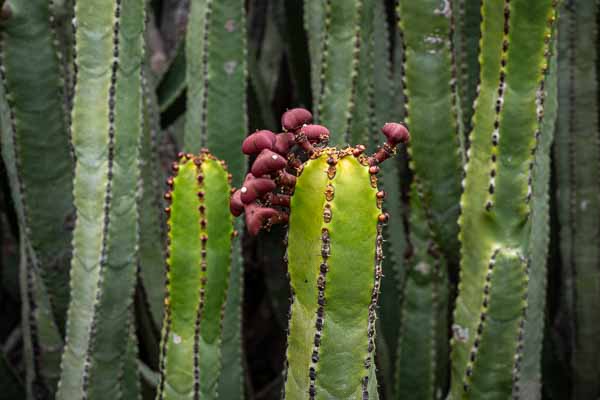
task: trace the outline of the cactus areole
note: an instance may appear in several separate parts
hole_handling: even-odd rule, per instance
[[[292,292],[292,302],[289,322],[286,366],[285,399],[338,398],[375,399],[377,387],[373,365],[375,334],[376,306],[382,273],[382,229],[388,215],[381,209],[385,193],[377,189],[377,176],[382,162],[394,154],[398,145],[409,140],[409,132],[402,124],[388,123],[381,129],[388,141],[371,156],[364,154],[365,146],[359,145],[342,149],[327,147],[329,132],[324,126],[311,125],[312,113],[303,109],[291,109],[284,114],[281,121],[284,132],[279,134],[264,130],[255,132],[245,139],[242,150],[256,159],[241,188],[234,192],[230,204],[231,211],[236,217],[245,212],[246,224],[251,236],[278,223],[289,224],[286,259]]]

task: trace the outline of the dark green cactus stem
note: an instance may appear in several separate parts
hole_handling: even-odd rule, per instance
[[[600,179],[599,167],[600,161],[598,134],[599,125],[598,82],[598,45],[598,2],[575,0],[566,2],[561,17],[559,38],[561,46],[560,107],[564,107],[560,114],[557,135],[557,170],[561,226],[560,239],[564,274],[563,285],[565,309],[568,313],[572,354],[571,365],[573,372],[572,398],[597,398],[600,394],[599,374],[600,366],[600,345],[597,338],[600,333],[600,325],[593,304],[600,302],[598,284],[600,277],[598,240],[600,231],[598,223],[600,202],[598,195]]]
[[[386,209],[389,213],[389,221],[384,227],[384,239],[385,273],[382,279],[379,310],[377,344],[377,357],[379,381],[385,392],[386,398],[392,398],[394,389],[394,375],[396,351],[398,340],[400,313],[398,301],[405,271],[404,256],[406,248],[406,239],[403,220],[405,209],[401,197],[400,159],[396,158],[382,164],[380,185],[385,191],[385,201]],[[392,77],[391,52],[389,25],[386,20],[385,0],[376,0],[374,6],[374,66],[373,83],[374,122],[370,132],[375,133],[377,127],[401,114],[396,102],[402,91],[395,89],[395,82]],[[374,149],[380,140],[373,133],[370,138],[370,148]]]
[[[451,2],[441,2],[437,0],[418,1],[402,0],[398,2],[399,26],[403,33],[404,51],[404,70],[405,120],[413,135],[409,149],[411,167],[418,179],[418,191],[436,242],[445,255],[455,262],[458,258],[458,226],[456,222],[458,215],[458,202],[460,195],[461,157],[464,147],[457,111],[458,107],[457,100],[456,69],[453,57],[453,10],[450,6]]]
[[[466,132],[469,132],[471,128],[471,121],[474,109],[474,103],[477,93],[477,86],[479,82],[479,60],[478,62],[481,18],[481,12],[482,0],[455,0],[453,6],[456,24],[455,29],[455,44],[454,48],[457,65],[457,81],[460,97],[462,120]]]
[[[73,243],[73,259],[71,267],[71,301],[68,314],[67,334],[57,399],[102,398],[118,398],[130,389],[122,387],[126,381],[122,380],[132,309],[133,292],[136,278],[137,228],[138,215],[136,190],[140,175],[138,162],[142,127],[141,63],[143,55],[144,1],[96,0],[92,1],[77,1],[75,5],[77,77],[72,115],[72,139],[77,160],[74,185],[75,204],[77,208],[77,219]]]
[[[184,155],[174,164],[175,176],[168,180],[173,189],[165,196],[172,202],[167,209],[169,216],[169,252],[167,262],[167,291],[165,316],[161,346],[160,377],[157,399],[176,399],[191,398],[214,399],[219,397],[218,386],[222,370],[222,343],[224,336],[223,321],[232,260],[232,243],[234,235],[233,221],[227,206],[230,193],[230,177],[223,164],[206,152],[197,157]]]
[[[145,67],[143,84],[144,98],[144,128],[140,152],[140,160],[143,165],[141,175],[142,195],[139,199],[139,218],[140,230],[139,253],[139,272],[141,287],[151,315],[156,327],[160,328],[163,317],[164,291],[165,283],[164,270],[165,246],[159,245],[166,242],[163,213],[164,206],[162,197],[163,187],[163,175],[158,157],[158,144],[161,132],[156,95],[154,91],[156,78],[152,75],[148,68]]]
[[[474,117],[461,202],[462,215],[459,220],[462,246],[459,292],[454,313],[452,348],[451,398],[502,399],[525,396],[529,380],[523,364],[539,362],[539,344],[530,331],[541,331],[539,311],[540,301],[544,296],[544,282],[528,285],[533,278],[544,279],[544,262],[535,258],[539,255],[532,227],[534,220],[543,220],[547,199],[542,189],[547,183],[544,171],[547,166],[548,133],[542,134],[544,127],[545,103],[551,82],[546,80],[552,52],[551,42],[557,2],[552,0],[506,0],[502,2],[484,2],[481,49],[481,84]],[[548,239],[543,235],[538,239],[542,242]]]
[[[9,156],[14,161],[16,174],[11,177],[13,200],[17,206],[22,232],[26,237],[25,244],[30,250],[29,258],[33,264],[32,268],[38,271],[47,289],[53,315],[60,329],[64,330],[65,318],[69,300],[68,279],[72,219],[74,211],[72,194],[73,162],[70,150],[61,55],[50,2],[37,0],[11,0],[4,3],[3,14],[7,14],[2,22],[0,50],[2,67],[1,72],[5,106],[2,114],[3,154],[6,164]]]
[[[16,372],[12,367],[7,359],[6,355],[3,352],[0,356],[0,384],[3,389],[3,395],[5,399],[24,399],[26,395],[23,385],[20,381]]]
[[[332,132],[330,143],[337,145],[367,141],[373,110],[372,56],[373,52],[373,0],[328,0],[324,2],[317,0],[305,0],[305,25],[307,32],[311,57],[311,75],[315,113],[317,121],[330,127]]]
[[[129,323],[129,333],[127,339],[126,353],[124,357],[124,363],[122,375],[122,399],[133,400],[141,400],[141,392],[138,368],[138,344],[135,327],[135,324],[133,320],[133,312],[131,315],[132,320]]]
[[[227,162],[231,171],[235,171],[234,184],[240,184],[244,175],[236,173],[245,171],[245,160],[238,150],[246,133],[246,104],[245,100],[246,78],[245,14],[243,1],[191,0],[190,10],[185,47],[186,55],[187,107],[185,133],[185,150],[196,154],[202,147],[208,147],[218,157]]]
[[[542,347],[546,314],[547,265],[550,239],[549,191],[550,179],[550,154],[554,136],[558,105],[557,94],[557,53],[555,36],[552,47],[552,56],[549,67],[549,71],[545,81],[544,114],[541,123],[541,132],[536,153],[536,159],[532,174],[532,197],[536,200],[532,203],[530,240],[528,251],[530,261],[528,286],[527,311],[525,322],[525,335],[523,345],[523,360],[521,370],[521,387],[522,397],[528,399],[540,399],[542,395],[542,373],[541,369]]]
[[[411,196],[410,233],[409,255],[404,264],[407,270],[401,284],[401,306],[395,370],[395,389],[394,398],[399,399],[409,398],[430,399],[437,399],[445,392],[448,373],[447,369],[448,351],[446,331],[448,331],[448,285],[445,260],[437,249],[426,221],[427,217],[416,192],[416,185],[413,184]]]
[[[375,176],[371,175],[364,156],[354,157],[351,148],[343,151],[327,148],[312,156],[298,178],[292,201],[287,256],[293,299],[289,327],[285,392],[285,399],[342,398],[377,399],[373,359],[375,333],[376,303],[380,286],[383,238],[381,220],[381,199],[377,201],[377,188]]]

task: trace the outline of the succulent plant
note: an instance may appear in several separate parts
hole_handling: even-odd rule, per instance
[[[382,229],[389,216],[381,210],[385,192],[377,190],[377,176],[381,163],[394,154],[398,145],[409,140],[408,130],[402,124],[388,123],[381,129],[388,141],[371,156],[364,155],[365,147],[361,145],[339,149],[325,146],[329,137],[329,130],[321,125],[311,125],[312,114],[305,109],[291,109],[282,116],[283,133],[277,134],[265,130],[252,133],[245,141],[242,148],[246,154],[257,156],[242,187],[232,195],[231,210],[236,217],[244,213],[249,232],[255,236],[262,229],[268,229],[274,224],[289,223],[287,242],[287,266],[293,296],[290,314],[286,366],[285,399],[313,398],[332,396],[338,398],[356,397],[378,399],[374,362],[376,307],[381,283],[383,255],[382,248],[383,240]]]

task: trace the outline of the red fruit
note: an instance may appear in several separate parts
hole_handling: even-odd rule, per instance
[[[287,159],[284,157],[274,152],[267,149],[263,149],[259,155],[252,166],[251,171],[254,176],[270,175],[276,171],[284,169],[287,165]]]
[[[251,134],[243,141],[242,148],[243,153],[249,155],[255,155],[259,154],[262,150],[266,149],[273,150],[275,147],[276,136],[273,132],[266,130],[261,130]]]
[[[301,108],[295,108],[285,112],[282,116],[281,121],[282,126],[285,131],[295,131],[300,128],[305,124],[312,122],[312,114],[308,110]]]
[[[381,130],[388,140],[388,144],[389,144],[393,147],[400,143],[404,143],[408,141],[410,137],[410,134],[408,130],[403,124],[397,123],[386,123]]]

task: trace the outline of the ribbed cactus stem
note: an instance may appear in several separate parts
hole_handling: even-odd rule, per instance
[[[68,281],[68,267],[69,245],[72,235],[70,228],[73,216],[73,160],[70,153],[67,112],[64,106],[65,97],[61,55],[56,36],[51,5],[48,1],[32,1],[12,0],[4,3],[2,10],[2,34],[0,42],[0,72],[6,104],[2,111],[3,155],[6,163],[14,163],[15,175],[10,176],[13,195],[23,233],[26,237],[26,244],[32,253],[29,257],[47,289],[52,312],[59,328],[64,331],[65,317],[69,300]]]
[[[374,7],[373,0],[329,0],[325,1],[313,0],[305,0],[304,5],[304,17],[311,55],[311,77],[314,103],[318,122],[328,126],[332,131],[331,144],[338,145],[369,140],[369,131],[372,125],[374,104],[373,63],[373,17]]]
[[[77,217],[74,235],[70,285],[72,297],[69,305],[66,342],[61,364],[62,369],[57,399],[118,397],[131,388],[124,388],[122,378],[131,318],[131,308],[136,277],[136,260],[138,232],[137,225],[138,212],[136,191],[140,173],[138,161],[142,127],[141,63],[143,55],[144,1],[96,0],[92,1],[78,1],[75,6],[77,74],[72,116],[72,139],[77,160],[75,173],[74,192]]]
[[[185,138],[185,151],[198,152],[204,147],[210,148],[213,153],[227,162],[233,172],[244,171],[244,157],[236,151],[241,144],[246,128],[246,105],[245,98],[246,78],[245,13],[243,1],[191,0],[190,5],[188,25],[185,44],[187,96],[187,108],[192,112],[186,113]],[[236,174],[233,181],[240,184],[243,174]]]
[[[374,361],[376,309],[381,283],[383,254],[383,224],[387,223],[389,215],[381,210],[385,193],[377,189],[377,175],[380,170],[379,164],[394,154],[398,145],[407,141],[410,135],[402,124],[388,123],[381,129],[388,141],[370,157],[365,154],[365,146],[348,147],[342,150],[323,146],[329,137],[329,129],[319,125],[310,125],[312,114],[303,109],[291,109],[282,116],[282,127],[286,133],[276,135],[267,131],[260,131],[248,137],[243,145],[243,151],[258,156],[242,188],[234,193],[231,199],[231,211],[235,216],[244,212],[250,233],[257,234],[260,229],[269,229],[273,223],[289,223],[287,261],[292,297],[289,323],[284,395],[286,399],[347,398],[378,399]],[[279,154],[292,150],[290,145],[283,150],[277,147],[278,139],[285,136],[292,132],[297,149],[304,152],[309,161],[298,164],[298,159]],[[274,170],[294,176],[296,182],[292,188],[281,183]],[[290,200],[276,204],[265,200],[281,197],[276,188],[287,192],[294,189]],[[270,185],[268,175],[276,176]],[[288,219],[287,207],[291,210]]]
[[[219,397],[218,386],[222,368],[223,321],[231,269],[231,251],[234,234],[233,220],[226,205],[230,194],[230,176],[222,163],[204,151],[199,156],[181,155],[180,160],[172,165],[176,175],[168,182],[172,189],[164,196],[171,204],[167,207],[169,232],[168,239],[169,245],[167,263],[167,295],[165,299],[165,316],[161,346],[160,377],[157,399],[175,399],[192,398],[215,399]]]
[[[394,382],[395,398],[411,398],[435,399],[446,390],[448,349],[446,333],[448,329],[448,284],[445,260],[436,246],[427,223],[424,209],[416,192],[416,185],[413,184],[410,201],[409,233],[405,263],[406,269],[400,288],[400,316]]]
[[[403,48],[403,75],[405,103],[405,120],[413,136],[409,147],[410,165],[418,180],[418,191],[437,245],[449,259],[456,261],[458,257],[457,224],[461,169],[464,146],[458,115],[457,92],[457,74],[453,52],[453,27],[454,20],[452,2],[435,0],[419,1],[402,0],[398,2],[399,28],[402,32]]]
[[[599,375],[600,361],[597,355],[600,350],[598,341],[593,339],[600,334],[600,325],[596,317],[595,307],[589,306],[600,302],[600,292],[597,287],[600,277],[598,240],[600,232],[598,223],[600,200],[598,193],[600,178],[598,167],[600,165],[598,131],[599,127],[598,70],[599,57],[597,43],[599,24],[597,18],[599,7],[598,2],[577,0],[563,2],[559,26],[560,109],[555,152],[560,228],[560,240],[562,264],[561,289],[565,325],[569,330],[569,338],[572,352],[570,362],[573,373],[571,397],[576,398],[594,398],[600,395]]]
[[[545,287],[529,286],[529,269],[535,262],[543,277],[544,263],[540,264],[530,248],[538,239],[532,233],[532,210],[548,201],[546,196],[533,196],[533,179],[547,180],[547,176],[534,174],[535,162],[542,162],[547,146],[539,147],[547,91],[546,82],[549,66],[556,2],[552,0],[506,0],[502,2],[484,2],[481,50],[481,84],[474,117],[474,123],[461,201],[462,213],[459,221],[462,246],[459,293],[454,314],[452,346],[452,371],[451,394],[454,399],[466,398],[504,399],[509,396],[520,397],[522,359],[535,356],[537,346],[529,347],[524,355],[525,326],[526,298],[543,298]],[[484,351],[484,340],[488,336],[494,344]],[[520,62],[524,56],[534,61],[527,63]],[[542,329],[533,323],[528,329]],[[495,270],[507,271],[497,276]],[[497,304],[501,310],[495,315]]]

